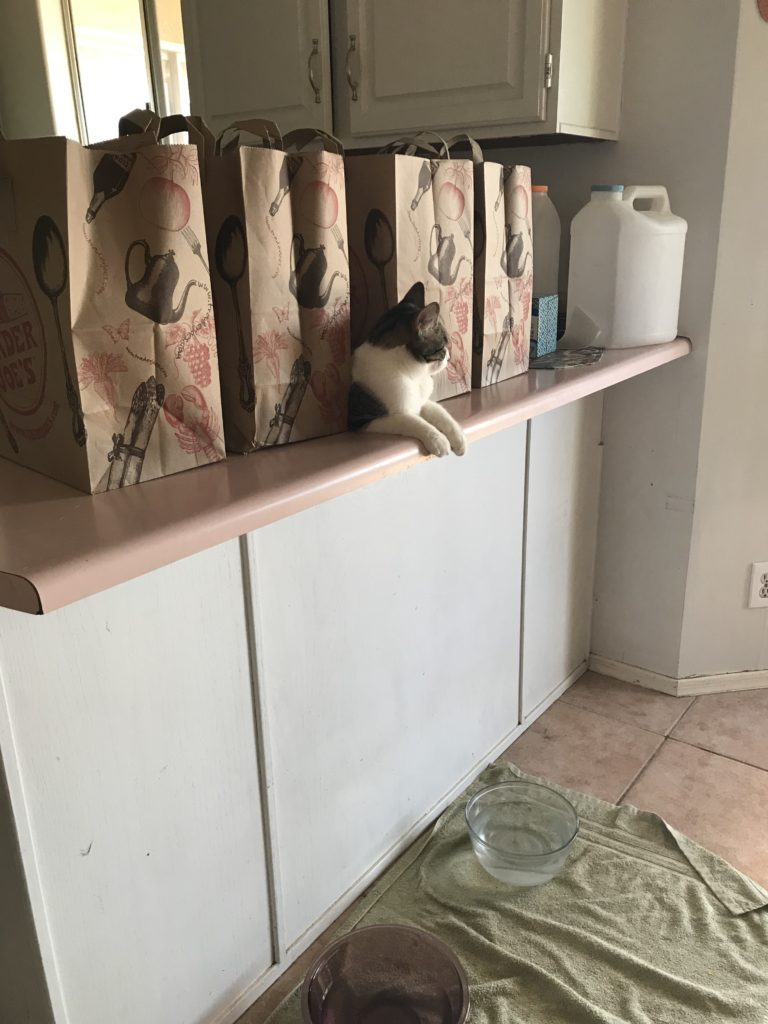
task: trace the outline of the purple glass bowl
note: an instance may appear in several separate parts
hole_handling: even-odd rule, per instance
[[[329,946],[308,970],[301,992],[301,1004],[305,1024],[464,1024],[469,1010],[469,991],[465,973],[460,963],[447,946],[427,932],[413,927],[382,925],[356,929]]]

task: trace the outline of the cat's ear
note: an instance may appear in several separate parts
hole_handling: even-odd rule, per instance
[[[438,302],[431,302],[419,311],[416,320],[417,328],[421,330],[429,330],[435,327],[439,319],[440,308]]]
[[[425,290],[423,282],[416,282],[408,291],[401,301],[401,304],[415,307],[423,310],[425,302]]]

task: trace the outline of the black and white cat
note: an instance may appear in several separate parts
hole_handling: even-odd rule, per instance
[[[402,435],[415,438],[433,455],[444,456],[452,450],[460,456],[466,452],[466,439],[460,426],[442,406],[430,400],[433,388],[433,376],[445,367],[448,361],[448,336],[439,315],[439,305],[435,302],[425,305],[424,285],[420,281],[412,286],[400,303],[387,311],[372,328],[369,339],[360,345],[353,354],[349,409],[349,429]]]

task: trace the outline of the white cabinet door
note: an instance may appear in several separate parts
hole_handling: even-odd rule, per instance
[[[589,654],[601,460],[602,395],[595,395],[533,419],[530,428],[524,591],[522,709],[524,722],[548,696],[582,666]]]
[[[437,460],[252,533],[253,575],[259,594],[261,681],[268,712],[276,856],[281,888],[286,946],[305,945],[310,931],[335,914],[363,880],[382,871],[382,862],[425,825],[450,794],[460,790],[517,727],[520,597],[525,429],[523,424],[470,446],[467,457]]]
[[[192,111],[203,114],[213,130],[219,131],[233,121],[257,117],[275,120],[283,132],[299,127],[316,127],[332,131],[331,83],[327,0],[194,0],[183,0],[182,6]]]
[[[544,121],[546,92],[544,80],[548,30],[549,0],[389,0],[339,0],[332,7],[334,22],[334,79],[337,103],[336,116],[339,129],[355,138],[371,135],[406,132],[422,127],[437,128]]]
[[[57,1021],[78,1024],[174,1024],[220,1020],[273,963],[271,923],[239,542],[232,541],[44,616],[31,616],[0,609],[0,734],[30,890],[48,978]],[[2,1024],[34,1018],[2,1015]]]

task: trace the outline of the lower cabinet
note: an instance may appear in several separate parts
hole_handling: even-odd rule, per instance
[[[231,1004],[273,964],[266,862],[239,546],[235,540],[47,615],[35,617],[0,609],[0,746],[11,801],[0,797],[0,906],[17,928],[9,958],[0,955],[0,1020],[5,1024],[186,1024],[222,1022]],[[52,1007],[46,1012],[46,981]]]
[[[258,592],[260,659],[270,747],[275,842],[278,852],[284,938],[289,949],[339,912],[339,901],[381,870],[381,859],[408,843],[446,801],[463,787],[518,725],[520,590],[524,488],[525,424],[471,445],[466,459],[439,459],[251,534],[254,577]]]
[[[522,722],[529,718],[553,692],[582,670],[589,653],[602,448],[601,444],[602,394],[597,394],[530,420],[524,580],[524,616],[522,670]]]
[[[16,937],[9,956],[0,956],[0,1021],[33,1019],[38,1024],[230,1024],[328,922],[514,738],[547,699],[583,667],[588,651],[600,460],[601,400],[599,395],[473,443],[466,458],[434,460],[138,579],[41,618],[0,610],[0,900]]]

